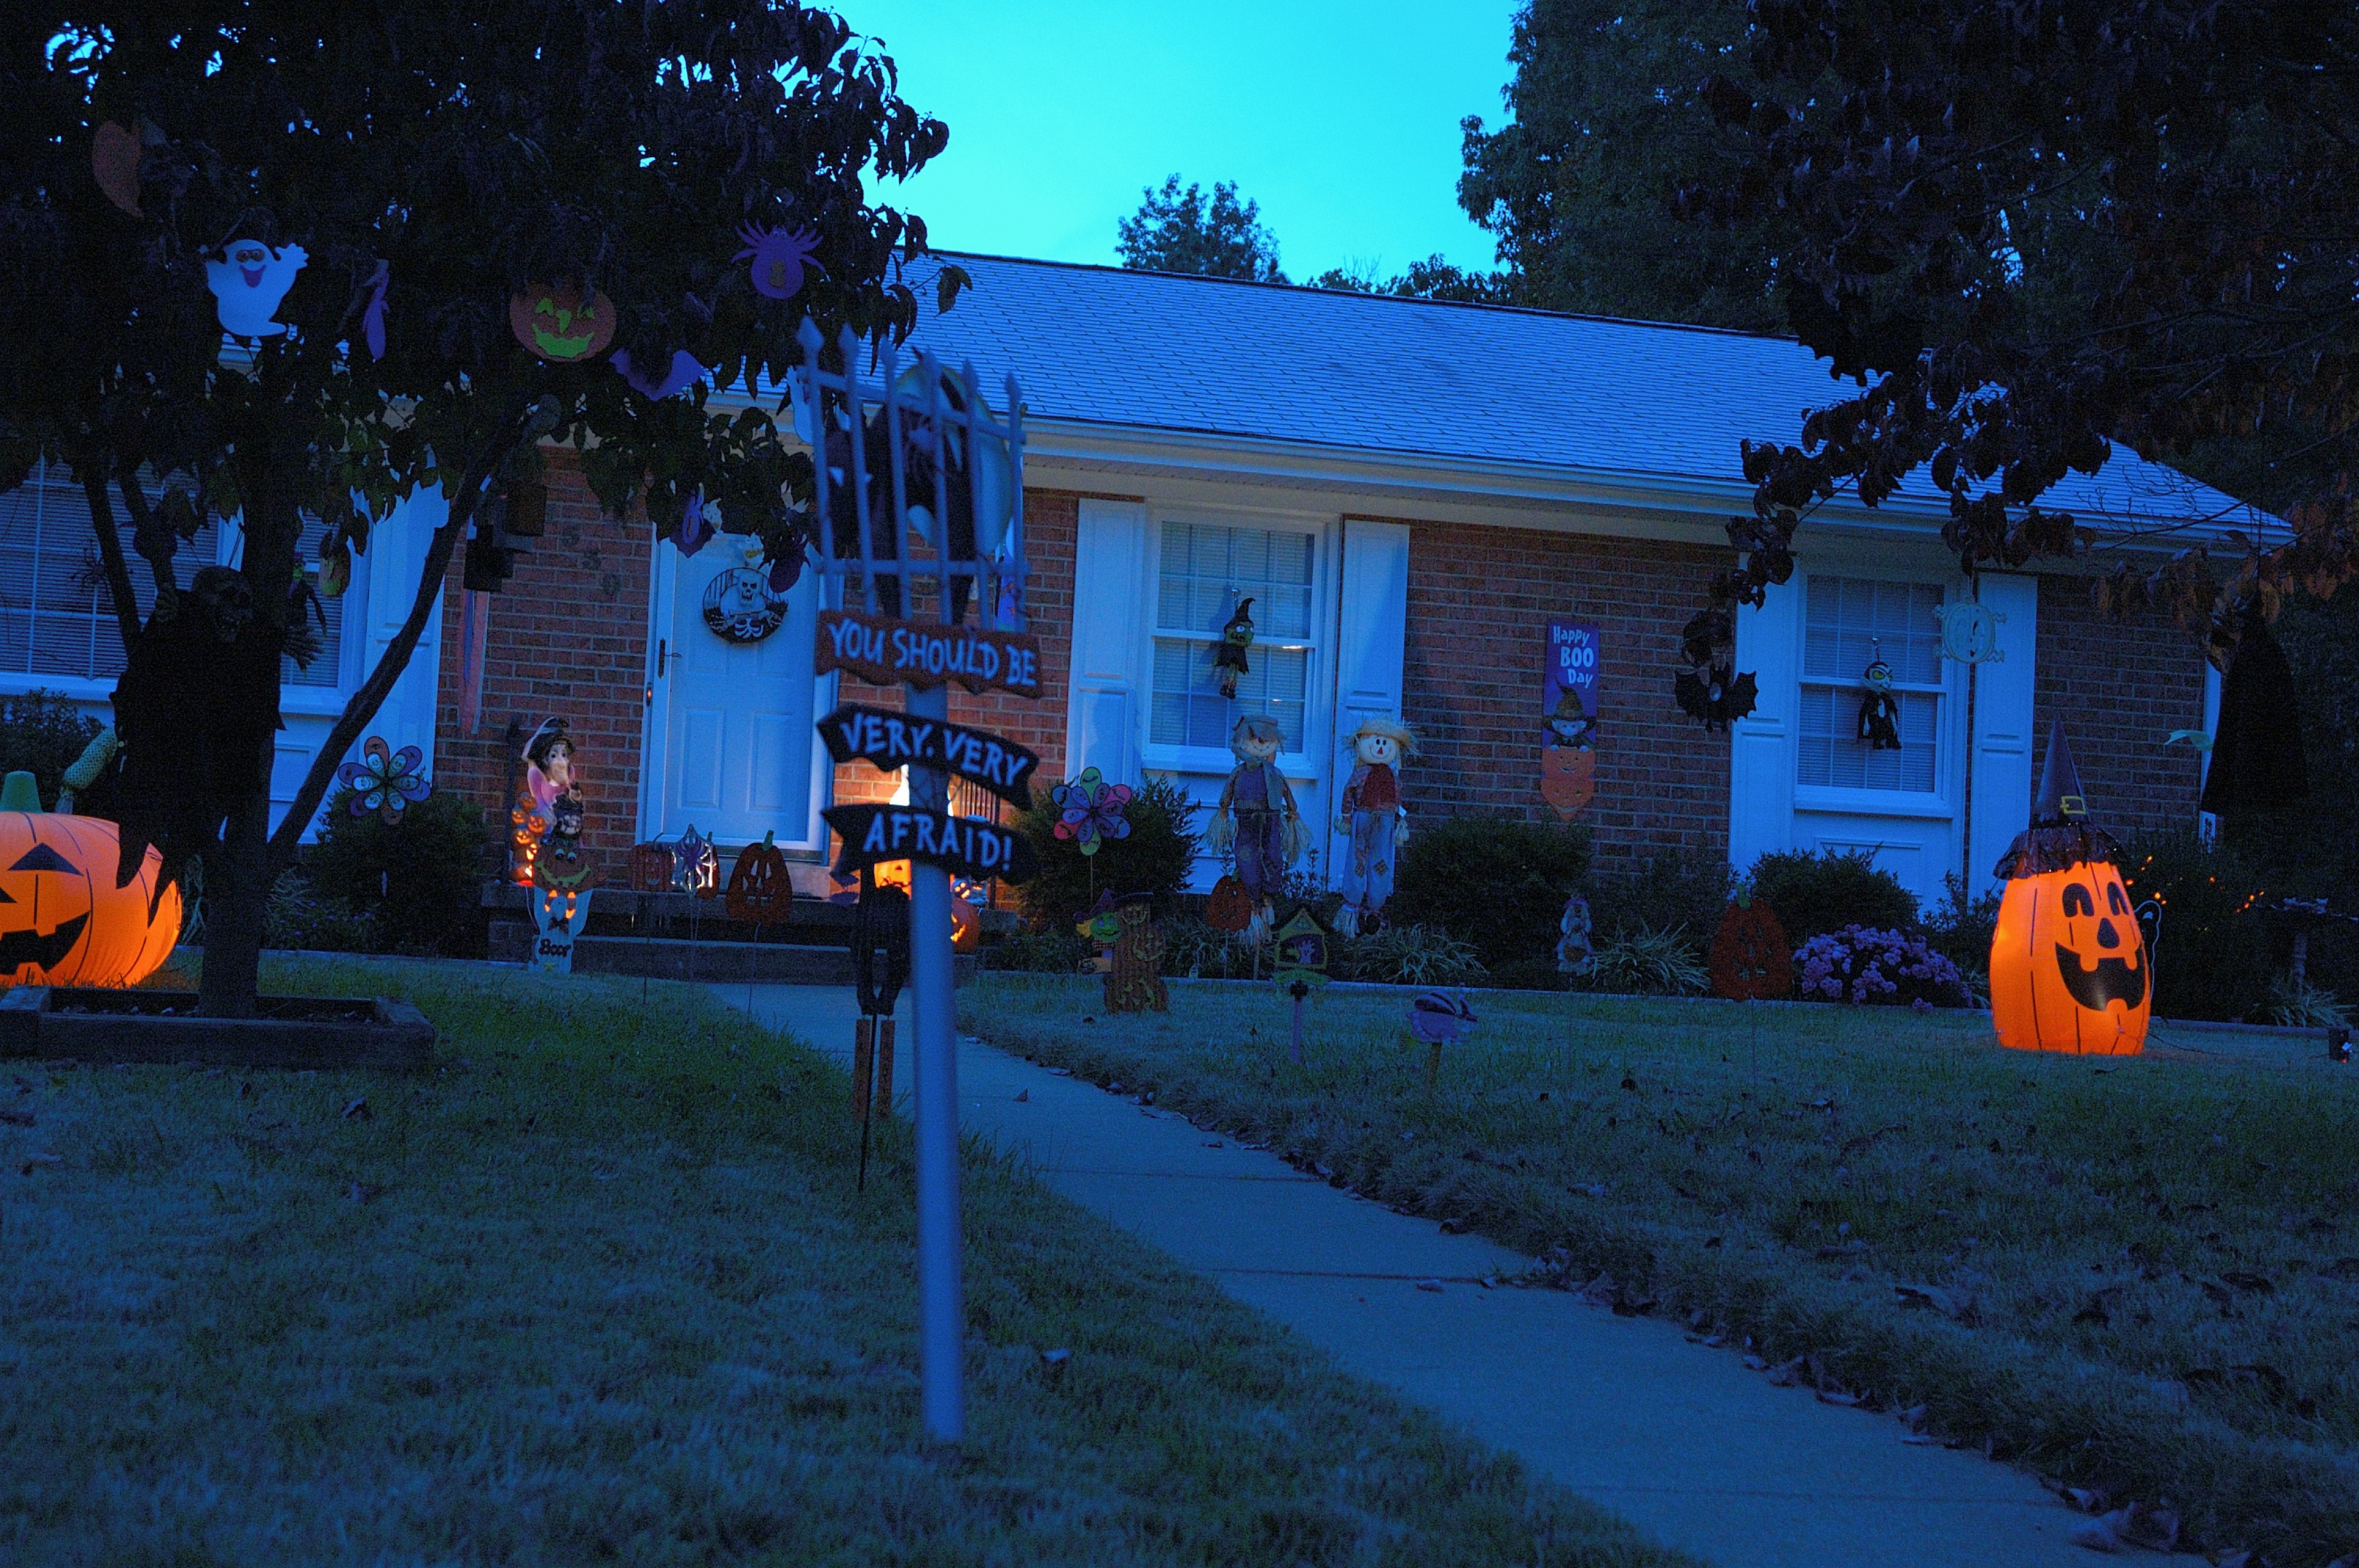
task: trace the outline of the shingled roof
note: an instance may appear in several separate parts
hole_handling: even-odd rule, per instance
[[[1794,340],[1734,331],[953,253],[974,283],[944,316],[931,310],[937,259],[909,268],[926,313],[912,345],[929,347],[953,366],[971,360],[993,394],[1015,372],[1031,419],[1307,445],[1379,459],[1524,463],[1589,474],[1724,485],[1739,481],[1738,440],[1796,440],[1802,411],[1843,397],[1848,387]],[[2091,520],[2149,524],[2213,516],[2251,527],[2260,516],[2211,488],[2119,448],[2098,476],[2069,475],[2044,500]],[[1921,479],[1902,492],[1926,507],[1942,503]]]

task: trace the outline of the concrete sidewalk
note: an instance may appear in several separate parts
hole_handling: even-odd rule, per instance
[[[1559,1291],[1482,1288],[1484,1275],[1524,1269],[1529,1260],[1474,1237],[1451,1236],[1303,1175],[1276,1158],[970,1040],[959,1054],[962,1125],[1029,1158],[1046,1184],[1216,1281],[1371,1380],[1394,1388],[1675,1546],[1729,1568],[2085,1568],[2095,1557],[2066,1539],[2082,1522],[2026,1475],[1966,1454],[1909,1444],[1896,1420],[1821,1403],[1806,1390],[1773,1387],[1730,1353],[1692,1345],[1671,1324],[1614,1315]],[[848,989],[715,985],[721,999],[839,1057],[848,1056],[856,1009]],[[911,1062],[906,997],[900,1062]]]

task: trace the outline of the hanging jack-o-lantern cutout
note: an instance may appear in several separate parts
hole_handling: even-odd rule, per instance
[[[777,848],[770,834],[761,843],[749,845],[737,855],[727,884],[724,905],[730,918],[766,925],[786,921],[793,895],[788,865],[783,852]]]
[[[1995,872],[2006,880],[1992,947],[1990,979],[1993,1018],[2003,1046],[2097,1054],[2134,1054],[2141,1052],[2152,1006],[2152,968],[2132,900],[2114,860],[2117,848],[2110,836],[2089,821],[2077,773],[2060,723],[2053,728],[2030,827],[2012,844]]]
[[[1791,942],[1771,907],[1742,892],[1728,908],[1710,946],[1709,968],[1714,995],[1736,1000],[1784,1000],[1793,995],[1794,979]]]
[[[592,358],[607,349],[616,330],[616,312],[611,299],[592,288],[585,299],[582,287],[573,283],[555,287],[535,284],[512,297],[510,309],[512,331],[521,345],[538,357],[554,363],[571,363]]]
[[[41,812],[32,774],[16,772],[0,787],[0,988],[19,984],[120,987],[136,985],[156,970],[174,948],[181,921],[181,902],[176,886],[156,889],[163,862],[151,845],[132,881],[118,888],[114,881],[120,855],[118,827],[103,819]]]
[[[1255,912],[1255,903],[1239,879],[1232,872],[1218,879],[1208,899],[1205,920],[1213,929],[1233,935],[1245,930]]]

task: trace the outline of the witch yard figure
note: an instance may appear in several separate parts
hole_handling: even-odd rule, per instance
[[[549,719],[537,729],[525,746],[526,793],[537,813],[547,825],[532,859],[532,881],[537,887],[574,892],[587,880],[588,867],[580,848],[586,804],[573,773],[574,748],[562,719]]]
[[[1273,899],[1282,892],[1285,876],[1308,848],[1309,833],[1288,784],[1275,762],[1285,742],[1278,723],[1264,715],[1241,718],[1233,730],[1231,750],[1238,763],[1225,784],[1207,833],[1207,846],[1217,854],[1234,848],[1237,878],[1254,909],[1243,935],[1256,947],[1266,939],[1274,916]]]
[[[1378,921],[1394,885],[1397,847],[1407,842],[1408,831],[1396,766],[1417,752],[1415,733],[1393,718],[1372,715],[1345,739],[1354,764],[1341,795],[1338,827],[1350,839],[1339,885],[1344,900],[1335,917],[1336,933],[1350,939]]]
[[[1894,690],[1896,676],[1892,666],[1880,656],[1880,646],[1863,672],[1864,692],[1858,717],[1857,739],[1873,750],[1902,750],[1902,741],[1899,734],[1900,703]]]
[[[1250,672],[1246,653],[1256,638],[1256,626],[1249,614],[1254,598],[1246,597],[1241,600],[1233,614],[1223,629],[1221,641],[1212,647],[1212,661],[1219,672],[1217,686],[1223,699],[1234,700],[1240,678]]]

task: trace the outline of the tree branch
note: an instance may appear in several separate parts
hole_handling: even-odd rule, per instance
[[[94,470],[83,477],[83,487],[126,658],[142,633],[134,590],[107,494],[107,479],[103,470]]]

